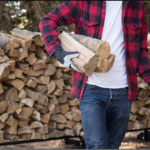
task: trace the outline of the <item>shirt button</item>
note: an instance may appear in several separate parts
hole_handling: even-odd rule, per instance
[[[101,26],[103,26],[102,23]]]
[[[105,14],[105,12],[102,13]]]

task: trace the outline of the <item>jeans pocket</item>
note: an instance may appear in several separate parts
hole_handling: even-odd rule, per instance
[[[122,88],[123,90],[128,92],[128,87],[124,87],[126,88]]]
[[[85,88],[90,90],[95,88],[96,86],[97,85],[86,84],[86,87]]]

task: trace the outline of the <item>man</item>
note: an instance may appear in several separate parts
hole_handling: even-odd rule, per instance
[[[45,43],[46,49],[50,56],[54,57],[67,67],[74,68],[73,81],[73,85],[71,93],[72,96],[80,99],[80,106],[86,149],[96,149],[107,148],[118,149],[125,135],[127,128],[131,105],[132,100],[136,99],[137,89],[137,73],[141,76],[148,85],[150,85],[150,65],[147,50],[147,33],[148,33],[146,20],[144,6],[142,1],[67,1],[57,7],[42,19],[39,26],[41,32]],[[70,59],[79,56],[78,52],[71,53],[63,51],[60,45],[56,28],[62,25],[68,25],[72,23],[75,23],[75,34],[79,34],[107,41],[110,45],[111,51],[116,57],[112,69],[106,73],[98,73],[94,72],[91,77],[89,77],[79,72],[79,71],[72,63]]]

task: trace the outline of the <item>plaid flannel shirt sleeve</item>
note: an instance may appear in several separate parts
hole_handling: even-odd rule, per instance
[[[65,1],[65,2],[56,7],[53,11],[50,12],[40,21],[39,28],[41,32],[46,49],[50,56],[57,50],[62,50],[60,43],[60,41],[58,37],[57,28],[59,26],[64,25],[68,25],[72,23],[75,23],[76,20],[78,15],[77,5],[77,1]]]
[[[148,29],[146,18],[145,13],[144,4],[143,6],[143,16],[142,23],[141,36],[140,51],[140,56],[138,71],[139,75],[143,78],[146,83],[148,83],[149,87],[150,85],[150,63],[148,55],[147,41]]]

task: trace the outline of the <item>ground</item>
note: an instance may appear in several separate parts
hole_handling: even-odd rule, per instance
[[[76,146],[76,144],[65,144],[63,139],[59,140],[55,140],[40,142],[29,143],[23,144],[10,145],[4,146],[0,146],[0,149],[81,149],[79,145],[79,143],[78,141]],[[150,141],[146,141],[137,139],[137,135],[142,132],[140,131],[136,132],[130,132],[126,133],[125,137],[120,147],[120,149],[150,149]],[[73,140],[78,140],[76,141],[80,140],[78,138],[74,138]]]

